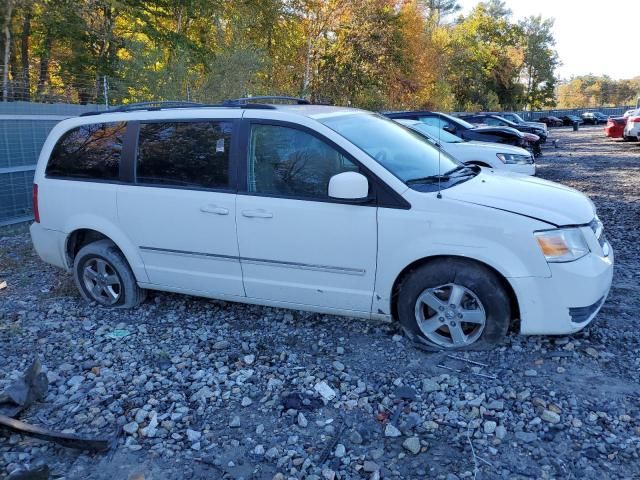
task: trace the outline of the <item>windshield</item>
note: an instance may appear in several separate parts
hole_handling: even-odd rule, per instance
[[[434,139],[440,141],[447,143],[460,143],[464,141],[461,138],[455,135],[433,125],[425,123],[413,123],[410,127],[414,129],[424,133]]]
[[[454,117],[443,113],[439,113],[443,118],[448,119],[452,121],[457,123],[465,128],[470,129],[475,127],[474,125],[458,117]],[[424,122],[423,118],[419,119]]]
[[[339,134],[361,149],[405,183],[412,180],[433,177],[445,172],[456,169],[460,164],[451,157],[438,149],[421,136],[407,128],[391,120],[372,113],[358,113],[318,118],[319,121]]]
[[[517,123],[525,123],[525,122],[518,114],[514,113],[510,114],[511,118],[509,119],[515,119],[514,121]]]

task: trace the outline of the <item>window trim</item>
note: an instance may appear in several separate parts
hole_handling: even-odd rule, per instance
[[[412,207],[404,198],[389,186],[353,156],[333,141],[312,128],[287,121],[267,119],[245,119],[241,120],[239,140],[241,144],[237,164],[237,194],[242,195],[324,203],[328,203],[358,206],[391,208],[408,210]],[[252,125],[266,125],[289,128],[309,134],[335,150],[359,168],[361,173],[368,179],[370,187],[370,194],[368,199],[361,201],[335,199],[330,197],[318,198],[299,196],[290,196],[279,194],[271,194],[248,191],[248,168],[250,149],[251,131]]]
[[[49,154],[45,165],[43,174],[45,179],[50,180],[57,180],[72,181],[120,185],[126,183],[123,179],[123,166],[125,163],[127,155],[127,135],[129,128],[129,121],[98,122],[86,123],[70,128],[62,133],[57,139]],[[74,131],[92,125],[101,125],[122,122],[125,126],[125,130],[122,139],[122,148],[120,154],[120,159],[118,167],[118,174],[116,178],[108,179],[59,175],[51,175],[46,173],[52,158],[55,149],[65,136]]]
[[[121,170],[121,178],[126,179],[125,183],[138,187],[174,189],[226,193],[237,193],[237,170],[239,147],[240,119],[236,118],[217,118],[206,117],[202,118],[187,118],[147,119],[132,121],[130,122],[132,132],[130,137],[126,137],[130,143],[125,143],[126,149],[126,169],[123,174]],[[138,182],[137,177],[137,168],[138,159],[137,157],[141,124],[156,123],[204,123],[230,123],[232,126],[229,149],[228,184],[224,187],[204,187],[177,185],[157,184]],[[127,129],[126,135],[129,133]]]

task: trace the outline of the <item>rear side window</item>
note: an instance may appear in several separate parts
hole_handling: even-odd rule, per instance
[[[224,188],[229,186],[229,154],[233,124],[229,122],[196,121],[198,122],[175,122],[141,123],[137,154],[136,183],[147,184],[205,188]]]
[[[62,136],[54,148],[48,163],[45,173],[47,177],[60,177],[103,180],[117,180],[119,176],[119,168],[124,135],[126,128],[126,122],[100,123],[80,126],[69,131]]]

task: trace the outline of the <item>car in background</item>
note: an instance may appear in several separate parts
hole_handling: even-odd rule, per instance
[[[473,124],[482,124],[496,127],[498,126],[514,128],[526,134],[536,135],[539,139],[532,140],[531,144],[533,153],[537,156],[541,154],[541,144],[546,142],[547,136],[547,131],[542,129],[525,125],[516,124],[497,115],[489,114],[461,114],[459,117]]]
[[[635,113],[637,114],[627,117],[626,122],[623,133],[623,139],[626,141],[640,141],[640,110]]]
[[[563,126],[563,120],[555,116],[548,115],[550,116],[546,116],[538,118],[539,121],[547,125],[547,127],[558,127]]]
[[[436,147],[456,160],[467,165],[475,165],[493,168],[497,170],[530,175],[535,175],[536,171],[535,158],[530,152],[522,148],[508,145],[476,141],[465,141],[459,137],[435,126],[415,120],[398,119],[397,122],[404,125],[425,138]]]
[[[627,117],[632,116],[638,114],[639,111],[640,113],[640,109],[629,109],[631,110],[627,110],[623,115],[624,118],[629,118]]]
[[[486,113],[497,115],[518,125],[526,125],[544,130],[548,135],[548,129],[547,125],[543,122],[533,121],[525,121],[521,116],[514,112],[481,112]]]
[[[388,118],[395,119],[404,119],[417,120],[424,123],[438,127],[463,139],[468,141],[473,140],[496,143],[512,145],[530,149],[530,144],[523,133],[515,129],[507,127],[477,127],[459,118],[439,112],[423,111],[394,111],[381,113]]]
[[[585,112],[580,115],[585,125],[586,124],[595,125],[607,123],[608,117],[600,112]]]
[[[579,125],[583,123],[583,120],[579,117],[575,115],[565,115],[561,117],[564,126],[572,126],[575,122]]]
[[[612,138],[622,138],[627,119],[623,117],[610,117],[604,129],[606,136]]]

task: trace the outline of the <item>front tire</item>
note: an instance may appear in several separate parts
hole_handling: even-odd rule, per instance
[[[492,348],[501,343],[509,328],[511,313],[509,297],[499,277],[487,267],[471,261],[455,258],[435,260],[410,272],[401,283],[397,299],[397,310],[400,323],[406,335],[422,347],[435,350],[482,349]]]
[[[132,308],[143,302],[146,296],[146,291],[138,287],[135,277],[124,256],[113,242],[109,240],[100,240],[88,244],[81,248],[74,260],[73,274],[75,283],[83,298],[90,302],[95,302],[104,307],[113,308]]]

